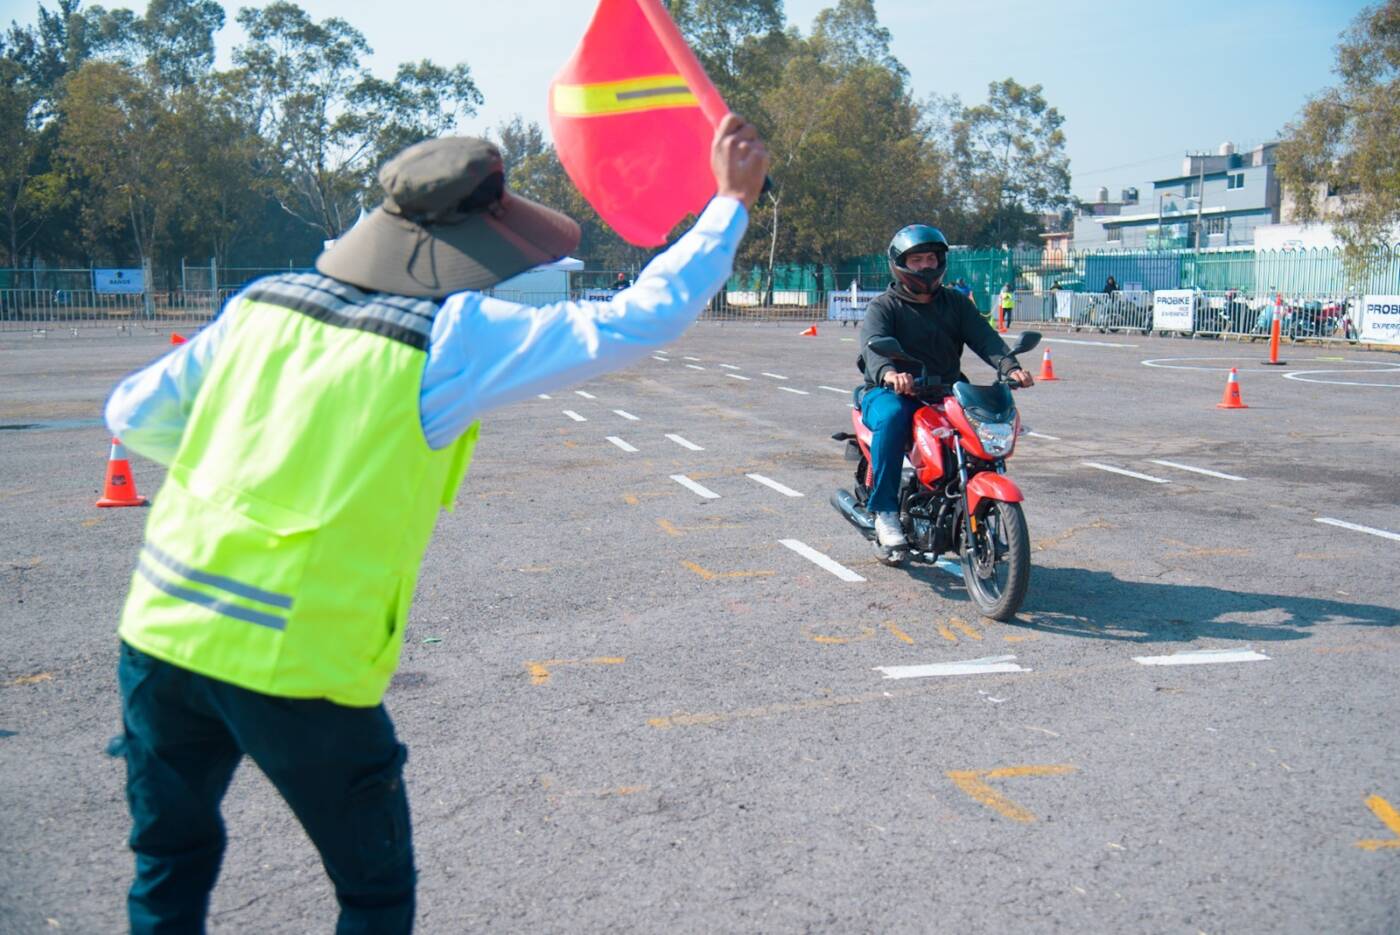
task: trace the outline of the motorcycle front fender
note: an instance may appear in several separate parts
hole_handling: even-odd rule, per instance
[[[998,500],[1005,502],[1021,502],[1025,499],[1015,482],[1006,476],[989,470],[975,475],[968,481],[967,488],[968,509],[973,517],[979,516],[979,506],[984,499]]]

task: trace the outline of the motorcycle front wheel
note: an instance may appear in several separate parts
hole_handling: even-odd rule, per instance
[[[963,577],[970,596],[982,614],[995,620],[1004,621],[1011,619],[1020,607],[1028,588],[1030,565],[1030,543],[1025,519],[1019,504],[993,500],[979,519],[972,543],[964,548],[962,556]]]

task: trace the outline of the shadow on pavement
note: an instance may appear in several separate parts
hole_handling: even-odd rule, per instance
[[[1323,623],[1390,627],[1400,625],[1400,612],[1393,608],[1329,599],[1254,593],[1205,586],[1125,581],[1108,572],[1072,568],[1036,567],[1032,570],[1029,594],[1013,625],[1050,633],[1134,642],[1189,642],[1199,638],[1247,641],[1276,641],[1308,638],[1307,628]],[[1261,618],[1261,622],[1249,622],[1250,617]]]

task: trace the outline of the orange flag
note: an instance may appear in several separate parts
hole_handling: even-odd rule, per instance
[[[577,188],[599,214],[623,239],[637,246],[651,247],[663,244],[669,231],[687,215],[700,212],[716,190],[708,158],[714,129],[728,110],[659,0],[600,0],[590,25],[572,57],[556,77],[550,89],[549,120],[559,159]]]

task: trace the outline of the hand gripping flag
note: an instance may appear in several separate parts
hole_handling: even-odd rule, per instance
[[[711,137],[728,110],[659,0],[601,0],[577,50],[550,86],[549,121],[560,161],[582,195],[622,238],[637,246],[651,247],[663,244],[669,231],[688,214],[699,213],[716,191],[709,161]]]

